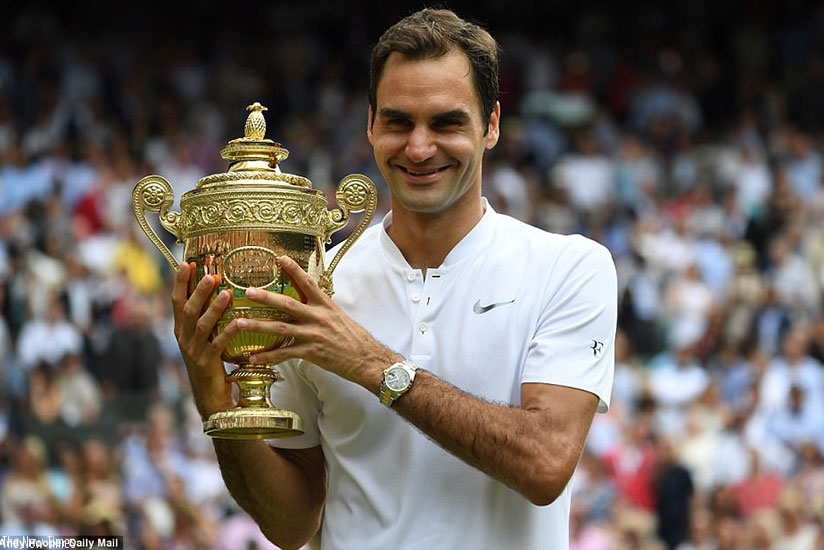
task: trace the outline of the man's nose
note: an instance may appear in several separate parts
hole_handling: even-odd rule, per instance
[[[418,125],[410,132],[406,148],[406,154],[408,158],[414,162],[422,162],[435,155],[436,147],[431,131],[423,125]]]

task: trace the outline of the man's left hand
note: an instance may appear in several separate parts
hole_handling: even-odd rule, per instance
[[[234,321],[240,330],[272,334],[295,339],[290,345],[254,355],[251,359],[253,364],[277,364],[293,358],[301,358],[342,377],[363,386],[373,392],[377,392],[384,368],[402,358],[379,344],[367,331],[344,312],[295,261],[287,256],[278,258],[281,268],[304,300],[300,301],[288,296],[255,288],[249,288],[245,295],[252,301],[277,309],[293,318],[294,322],[248,319],[238,319]]]

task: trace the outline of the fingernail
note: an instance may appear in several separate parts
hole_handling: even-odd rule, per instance
[[[286,256],[281,256],[280,259],[281,266],[282,265],[286,264],[287,265],[291,263],[292,261],[290,257]]]
[[[249,359],[250,363],[254,364],[259,362],[259,357],[256,355],[252,355]]]
[[[255,296],[260,296],[260,292],[262,292],[257,288],[251,287],[246,289],[246,296],[252,298],[257,297]]]
[[[249,324],[248,320],[244,318],[240,318],[238,319],[237,320],[237,324],[238,328],[243,329],[248,328]]]

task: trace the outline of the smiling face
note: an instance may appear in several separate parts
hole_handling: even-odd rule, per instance
[[[391,191],[393,210],[403,213],[469,215],[480,208],[482,156],[485,150],[494,146],[498,141],[500,108],[496,105],[488,124],[484,123],[480,103],[474,88],[469,63],[465,55],[455,50],[439,58],[411,61],[396,52],[389,55],[377,89],[375,114],[370,107],[368,134],[376,162]]]

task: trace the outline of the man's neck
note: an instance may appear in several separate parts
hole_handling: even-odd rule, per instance
[[[423,270],[425,276],[427,268],[437,268],[442,264],[449,253],[479,222],[484,212],[484,204],[481,200],[477,209],[457,215],[433,214],[424,214],[400,210],[393,210],[392,223],[387,232],[412,268]]]

